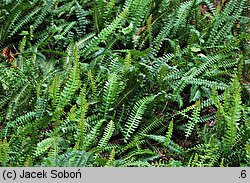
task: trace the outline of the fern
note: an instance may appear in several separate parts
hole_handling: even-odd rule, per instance
[[[77,131],[76,142],[75,149],[80,149],[78,148],[82,147],[82,141],[85,137],[86,118],[86,115],[89,105],[87,102],[86,97],[85,91],[86,93],[86,88],[83,88],[81,92],[81,94],[78,99],[77,102],[80,108],[78,112],[80,116],[80,118],[78,120],[78,126]]]
[[[48,151],[49,148],[53,145],[53,141],[56,139],[53,138],[49,138],[45,139],[37,144],[36,150],[34,154],[34,156],[39,156],[44,153]]]
[[[104,95],[103,102],[104,104],[102,109],[104,116],[103,114],[103,118],[106,120],[107,119],[107,115],[109,111],[113,110],[113,106],[119,94],[123,89],[124,84],[121,80],[117,75],[116,73],[112,73],[109,77],[107,82],[106,83],[104,87]]]
[[[2,137],[6,137],[8,135],[8,131],[13,130],[17,133],[21,131],[22,128],[26,129],[27,125],[29,125],[29,123],[33,123],[31,121],[35,119],[36,113],[34,112],[30,112],[22,116],[20,116],[14,121],[9,122],[6,126],[4,130],[2,131],[1,135]]]
[[[50,93],[50,97],[52,100],[52,106],[55,107],[58,103],[59,99],[59,95],[60,79],[60,75],[56,75],[53,80],[49,88]]]
[[[85,141],[82,147],[83,150],[88,149],[92,144],[93,146],[93,142],[95,142],[98,137],[99,137],[102,124],[103,124],[104,120],[99,120],[91,131],[86,137],[84,140]]]
[[[128,11],[128,10],[126,7],[121,14],[107,27],[102,30],[98,35],[93,38],[92,39],[86,47],[86,48],[83,55],[87,56],[89,54],[93,51],[93,47],[94,48],[100,43],[106,40],[109,35],[119,26],[121,22],[125,17]]]
[[[243,10],[244,6],[245,8],[245,1],[232,1],[228,3],[226,7],[220,15],[221,16],[217,16],[218,18],[219,19],[215,20],[213,27],[212,32],[210,35],[210,37],[209,42],[213,42],[213,44],[217,44],[218,40],[223,38],[223,35],[227,35],[226,32],[231,30],[235,22],[239,17],[239,16]]]
[[[128,120],[125,125],[125,134],[124,141],[127,142],[138,126],[146,109],[147,105],[148,104],[154,100],[154,96],[150,96],[142,99],[135,104],[132,110],[132,112],[128,119]]]
[[[180,167],[249,166],[249,136],[250,132],[249,115],[249,55],[248,14],[249,4],[246,0],[224,1],[218,4],[208,0],[172,1],[168,0],[156,1],[145,0],[107,1],[58,0],[50,1],[3,0],[0,4],[0,165],[5,166],[29,166],[142,167],[158,166],[163,167]]]
[[[141,129],[139,129],[138,133],[141,134],[148,134],[153,131],[162,126],[162,123],[163,119],[161,118],[156,118],[151,121],[151,119],[147,124],[146,122],[145,126],[142,126]]]
[[[10,152],[9,143],[8,143],[6,138],[2,141],[0,141],[0,162],[2,167],[6,166],[9,160],[9,156]]]
[[[77,54],[77,48],[75,48],[74,53],[75,61],[75,65],[70,75],[69,80],[64,88],[58,101],[58,105],[56,107],[56,114],[58,111],[59,113],[66,104],[67,106],[67,102],[71,99],[72,96],[79,87],[80,86],[79,75],[79,62],[78,64],[79,56]]]
[[[192,115],[192,118],[188,121],[187,126],[185,133],[185,136],[186,138],[190,136],[193,130],[195,125],[198,123],[200,110],[200,101],[197,101],[195,105],[195,108]]]
[[[113,134],[115,129],[115,125],[113,121],[111,120],[107,126],[104,131],[104,134],[102,138],[99,142],[98,146],[101,148],[107,145],[108,142]]]
[[[86,167],[91,166],[91,165],[94,161],[93,153],[73,150],[70,149],[69,151],[62,155],[55,161],[55,159],[51,158],[45,159],[43,163],[43,165],[49,167],[53,166],[60,167]]]
[[[165,138],[164,146],[168,146],[169,143],[173,132],[173,120],[171,120],[169,124],[168,131]]]

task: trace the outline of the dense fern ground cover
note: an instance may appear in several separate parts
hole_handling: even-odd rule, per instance
[[[250,105],[249,0],[189,0],[34,0],[0,0],[0,166],[102,166],[119,167],[142,166],[179,167],[250,166]]]

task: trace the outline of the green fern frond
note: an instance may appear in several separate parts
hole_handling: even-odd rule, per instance
[[[169,144],[171,137],[173,133],[173,129],[174,125],[173,120],[171,120],[168,127],[168,133],[167,131],[165,138],[164,145],[166,148]]]
[[[79,65],[78,60],[79,62],[79,56],[77,54],[77,48],[75,48],[74,51],[74,55],[75,63],[74,67],[71,72],[70,75],[68,82],[67,81],[66,85],[63,90],[58,101],[58,105],[56,107],[56,113],[60,111],[63,107],[67,105],[71,98],[79,87],[80,85],[80,72]]]
[[[151,156],[151,157],[156,155],[156,153],[151,151],[150,149],[138,149],[135,151],[130,152],[127,156],[122,159],[125,161],[126,161],[133,158],[140,159],[144,160],[145,162],[145,157],[150,156]]]
[[[128,151],[126,150],[132,149],[136,147],[138,147],[146,143],[146,141],[142,139],[144,138],[140,136],[136,136],[132,141],[128,143],[120,149],[119,150],[117,153],[117,155],[123,154],[121,153]]]
[[[60,77],[60,76],[58,73],[53,79],[53,80],[49,88],[50,96],[50,97],[52,100],[52,106],[54,107],[58,104],[59,96],[60,82],[61,82]]]
[[[6,137],[8,135],[8,131],[10,130],[14,130],[15,133],[19,133],[17,132],[22,130],[21,129],[26,127],[26,125],[30,125],[31,121],[34,120],[35,116],[36,116],[36,112],[29,112],[22,116],[20,116],[14,121],[10,122],[9,121],[7,125],[1,134],[2,137]]]
[[[9,143],[8,143],[6,138],[4,138],[3,141],[0,141],[0,165],[3,167],[5,167],[7,164],[9,160],[10,150]]]
[[[91,41],[87,44],[83,55],[86,56],[90,54],[98,45],[100,43],[106,40],[111,33],[119,26],[124,18],[125,18],[128,11],[128,8],[125,8],[122,13],[118,15],[116,19],[107,27],[102,30],[98,35],[98,36],[93,37]]]
[[[192,83],[196,85],[199,85],[204,86],[210,88],[212,88],[214,85],[218,87],[217,88],[221,90],[225,90],[227,86],[226,84],[221,82],[221,83],[219,82],[206,80],[204,79],[188,78],[190,79],[186,81],[189,81],[187,82],[191,84]]]
[[[89,23],[89,21],[86,17],[89,13],[88,11],[84,10],[78,2],[78,1],[75,0],[76,6],[76,15],[78,19],[79,25],[78,25],[81,30],[80,31],[81,34],[79,35],[81,35],[86,32],[86,27]]]
[[[97,95],[97,87],[96,82],[93,76],[91,71],[90,70],[88,74],[90,82],[91,94],[91,98],[89,99],[94,100],[95,100],[95,99]]]
[[[115,162],[115,151],[116,153],[115,149],[112,149],[111,153],[110,154],[109,159],[106,164],[105,166],[109,167],[113,167]]]
[[[224,133],[222,139],[223,137],[223,145],[225,152],[225,154],[229,154],[229,153],[235,144],[237,139],[237,134],[240,133],[239,128],[240,122],[242,118],[242,112],[244,111],[242,105],[241,97],[240,92],[241,94],[241,88],[240,83],[238,80],[237,76],[234,76],[232,83],[224,92],[223,103],[219,100],[217,92],[216,93],[214,88],[213,91],[213,100],[217,108],[218,108],[217,113],[217,119],[221,132],[219,133]]]
[[[50,167],[52,166],[63,167],[88,167],[93,166],[94,159],[94,155],[92,152],[88,152],[73,150],[70,149],[69,151],[59,157],[57,162],[53,163],[53,160],[50,164],[46,165]]]
[[[187,18],[189,14],[191,8],[194,2],[192,1],[186,1],[188,2],[183,2],[180,6],[176,14],[176,15],[173,25],[173,29],[171,33],[171,34],[175,35],[176,33],[180,28],[182,26],[186,24]]]
[[[40,11],[39,15],[36,19],[35,23],[33,24],[33,28],[34,30],[38,28],[38,27],[49,13],[50,12],[51,12],[53,7],[55,3],[55,1],[51,1],[47,0],[49,1],[45,1],[41,9],[41,13]]]
[[[164,143],[166,139],[164,136],[160,135],[156,135],[148,134],[150,135],[145,135],[141,134],[144,136],[148,138],[149,139],[151,139],[159,143],[164,144]]]
[[[148,9],[150,1],[148,0],[134,0],[136,1],[131,1],[132,3],[130,7],[129,6],[130,11],[128,16],[130,17],[129,20],[132,24],[134,28],[134,32],[133,30],[134,33],[136,29],[138,29],[139,25],[140,27],[143,20],[144,21],[145,18],[144,18],[147,13],[148,13]]]
[[[101,119],[103,120],[99,120],[96,125],[92,128],[91,132],[87,135],[86,135],[85,139],[81,139],[84,140],[84,145],[83,143],[81,148],[80,146],[80,149],[87,150],[90,146],[95,144],[95,143],[99,137],[100,135],[101,127],[103,124],[105,120]]]
[[[163,118],[156,118],[152,120],[151,120],[139,129],[138,134],[148,134],[153,131],[162,126]]]
[[[212,30],[211,30],[208,42],[214,45],[218,44],[221,40],[222,41],[224,37],[225,39],[224,35],[228,35],[228,33],[232,28],[237,19],[240,17],[241,13],[245,7],[246,1],[242,0],[236,1],[230,1],[226,6],[222,13],[217,16],[212,25]]]
[[[123,89],[124,88],[124,84],[116,73],[111,73],[108,79],[108,80],[105,85],[104,88],[103,104],[104,104],[102,109],[100,110],[103,111],[103,117],[106,121],[108,113],[108,112],[112,110],[113,110],[115,100],[116,100],[119,94]]]
[[[127,121],[125,125],[125,134],[124,141],[127,142],[138,126],[141,121],[143,115],[146,109],[148,104],[152,102],[154,100],[154,96],[148,96],[150,97],[146,97],[138,101],[134,106],[132,110],[132,112]]]
[[[192,133],[195,126],[198,122],[199,121],[200,109],[200,101],[197,101],[195,105],[195,110],[194,108],[193,113],[191,119],[188,121],[186,130],[185,131],[185,136],[186,138],[190,136]]]
[[[22,19],[18,24],[19,25],[15,25],[15,29],[14,27],[13,30],[9,33],[8,37],[11,37],[15,34],[20,30],[21,30],[24,25],[31,21],[33,16],[37,14],[39,13],[37,12],[39,12],[41,8],[39,7],[36,8],[29,14],[25,16],[26,17]]]
[[[171,20],[173,19],[169,20],[169,22],[165,24],[165,25],[161,30],[157,37],[154,39],[153,44],[153,55],[156,55],[159,51],[161,47],[162,43],[167,36],[169,36],[170,33],[173,26],[173,20]]]
[[[34,156],[37,157],[43,154],[49,150],[49,148],[53,147],[54,143],[58,143],[60,139],[61,138],[52,137],[54,138],[47,138],[38,143],[36,149],[34,153]]]
[[[78,111],[78,115],[80,115],[80,118],[76,120],[78,120],[78,125],[76,139],[75,149],[79,149],[82,145],[83,139],[85,139],[86,131],[86,114],[88,110],[89,106],[86,99],[86,89],[87,88],[83,87],[80,96],[78,97],[77,104],[78,104],[80,109]]]
[[[108,124],[106,128],[104,129],[104,133],[102,139],[99,141],[98,146],[101,148],[107,145],[108,142],[113,134],[115,130],[115,123],[111,120]]]

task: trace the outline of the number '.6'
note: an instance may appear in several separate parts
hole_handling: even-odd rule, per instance
[[[241,173],[241,178],[246,178],[247,174],[247,171],[246,170],[242,170]]]

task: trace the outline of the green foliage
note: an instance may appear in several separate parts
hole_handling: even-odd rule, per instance
[[[166,138],[164,144],[164,146],[168,146],[170,142],[171,137],[173,133],[173,128],[174,124],[172,119],[169,124],[168,131],[165,138]]]
[[[138,101],[134,106],[131,114],[128,118],[128,120],[125,125],[125,134],[124,141],[127,142],[127,140],[128,140],[139,125],[140,122],[148,104],[154,100],[154,96],[148,96],[150,97],[146,97]]]
[[[250,166],[250,124],[249,29],[249,3],[245,0],[233,0],[217,5],[209,0],[174,1],[164,0],[160,1],[140,0],[111,1],[59,0],[48,1],[0,0],[0,166],[29,166],[130,167],[134,166],[177,167]]]
[[[9,145],[6,138],[4,140],[0,142],[0,162],[2,167],[6,166],[8,162],[9,158],[10,148],[9,150]]]

